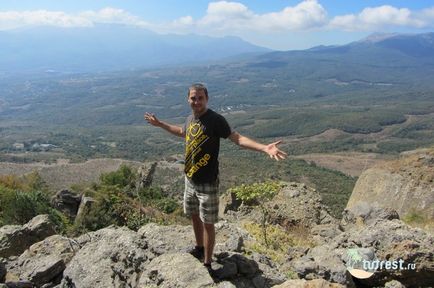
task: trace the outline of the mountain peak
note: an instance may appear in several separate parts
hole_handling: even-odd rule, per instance
[[[400,34],[394,33],[374,33],[361,40],[357,42],[366,42],[375,43],[380,42],[387,39],[395,37]]]

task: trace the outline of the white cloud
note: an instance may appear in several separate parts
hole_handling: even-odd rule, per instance
[[[387,5],[376,7],[368,7],[357,13],[344,15],[339,15],[332,18],[328,17],[326,9],[320,4],[320,0],[303,0],[296,5],[286,7],[279,11],[259,14],[251,10],[245,5],[238,2],[224,1],[210,2],[204,16],[195,19],[191,16],[186,16],[164,23],[149,23],[125,10],[109,7],[98,10],[90,10],[72,14],[60,11],[35,10],[31,11],[0,11],[0,30],[4,30],[18,27],[34,25],[48,25],[66,27],[83,27],[92,26],[98,23],[114,23],[138,26],[163,33],[198,33],[212,35],[240,35],[259,33],[266,34],[311,31],[331,30],[340,31],[377,31],[383,28],[429,28],[434,27],[434,6],[420,11],[412,11],[407,8],[398,8]]]
[[[428,27],[430,24],[421,13],[416,13],[406,8],[398,8],[387,5],[376,7],[370,7],[363,9],[358,15],[352,14],[334,17],[330,22],[329,27],[331,28],[340,29],[348,31],[363,31],[376,30],[389,27],[404,27],[419,28]],[[430,10],[426,12],[429,14]]]
[[[92,26],[97,23],[114,23],[132,25],[145,27],[150,25],[137,17],[121,9],[117,9],[108,7],[97,11],[85,11],[75,15],[68,14],[64,12],[60,11],[35,10],[31,11],[12,11],[0,12],[0,30],[4,30],[16,28],[24,26],[31,26],[44,25],[66,27],[85,27]]]
[[[304,30],[322,27],[327,21],[327,11],[315,0],[306,0],[293,7],[287,7],[279,12],[270,13],[259,16],[259,22],[257,25],[258,28],[263,29],[296,30]]]
[[[94,23],[109,23],[124,24],[138,26],[146,26],[150,24],[142,20],[138,17],[131,14],[125,10],[107,7],[97,11],[91,11],[91,10],[80,13],[79,16],[90,21]]]
[[[0,30],[10,29],[17,28],[22,26],[41,25],[48,25],[66,27],[76,27],[91,26],[92,22],[87,19],[80,17],[76,16],[72,16],[60,11],[35,10],[33,11],[14,11],[0,12]]]
[[[202,18],[196,21],[197,28],[203,30],[218,30],[237,31],[244,30],[257,31],[290,30],[302,30],[319,27],[325,23],[327,19],[327,14],[324,8],[315,0],[305,0],[293,7],[287,7],[280,11],[276,12],[261,14],[256,14],[243,4],[236,2],[229,2],[225,1],[213,2],[209,4],[206,15]]]

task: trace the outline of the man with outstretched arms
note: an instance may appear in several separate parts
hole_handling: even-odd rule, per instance
[[[215,240],[215,230],[214,225],[218,220],[219,197],[218,193],[219,181],[219,167],[218,158],[220,143],[220,138],[228,138],[233,142],[241,147],[265,153],[276,160],[285,159],[287,154],[278,148],[279,141],[266,145],[259,143],[232,130],[224,117],[208,108],[208,90],[203,84],[193,84],[188,91],[188,101],[193,113],[187,118],[183,127],[174,125],[161,121],[154,114],[145,113],[144,118],[150,124],[161,128],[177,136],[185,138],[185,169],[184,211],[192,220],[193,228],[196,240],[196,246],[189,251],[194,256],[199,259],[203,259],[205,266],[210,270]]]

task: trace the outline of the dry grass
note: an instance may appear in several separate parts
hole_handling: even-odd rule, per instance
[[[121,164],[126,164],[134,167],[138,167],[143,164],[140,162],[129,161],[120,159],[110,159],[105,158],[101,159],[95,159],[89,160],[83,163],[69,163],[61,162],[54,164],[43,164],[39,163],[21,164],[0,162],[0,175],[24,175],[36,171],[39,173],[42,178],[47,184],[51,192],[55,192],[61,189],[70,188],[71,185],[95,182],[99,180],[100,174],[114,171],[118,169]]]

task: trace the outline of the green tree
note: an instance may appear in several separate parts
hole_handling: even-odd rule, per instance
[[[229,189],[229,193],[234,193],[238,199],[242,200],[245,204],[255,204],[259,206],[261,210],[262,214],[261,224],[263,239],[268,248],[269,242],[267,236],[267,225],[269,213],[266,204],[266,202],[272,199],[279,191],[282,186],[279,182],[271,181],[260,183],[255,183],[248,185],[243,184],[239,186]]]

